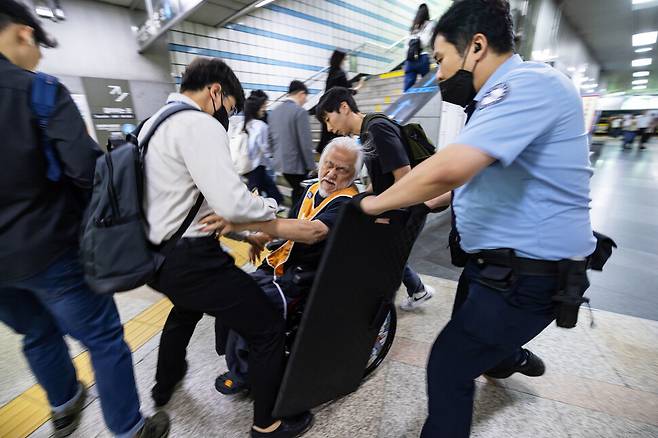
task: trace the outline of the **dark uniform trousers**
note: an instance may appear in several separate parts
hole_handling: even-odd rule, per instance
[[[485,284],[487,280],[481,273],[483,267],[470,260],[461,276],[451,319],[438,336],[433,346],[427,367],[429,414],[421,434],[421,438],[467,438],[470,433],[474,395],[474,379],[493,367],[501,368],[514,366],[518,361],[521,347],[536,336],[554,320],[554,306],[552,300],[558,284],[557,276],[539,276],[517,275],[515,281],[495,289]]]
[[[175,306],[169,316],[161,337],[156,378],[159,383],[176,381],[182,376],[187,345],[197,323],[203,313],[214,316],[221,321],[222,325],[233,330],[242,336],[250,346],[249,364],[250,378],[254,400],[254,425],[268,428],[274,421],[271,416],[284,368],[284,321],[280,314],[275,311],[255,281],[246,273],[235,266],[233,258],[224,252],[215,238],[182,238],[165,261],[155,280],[150,285],[167,296]]]

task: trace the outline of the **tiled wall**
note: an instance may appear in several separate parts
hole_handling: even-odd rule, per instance
[[[350,50],[368,42],[355,55],[357,68],[352,73],[383,73],[387,67],[404,59],[404,44],[391,51],[383,49],[407,35],[410,24],[421,1],[403,0],[279,0],[257,10],[222,28],[217,28],[185,22],[170,31],[169,48],[173,75],[178,81],[187,64],[198,55],[219,57],[226,61],[235,71],[247,92],[252,89],[264,89],[273,99],[285,92],[290,81],[294,79],[306,79],[326,66],[331,52],[336,48]],[[432,17],[437,17],[449,6],[451,0],[425,0],[429,7]],[[320,75],[317,80],[308,84],[312,93],[321,92],[324,86],[324,75]]]

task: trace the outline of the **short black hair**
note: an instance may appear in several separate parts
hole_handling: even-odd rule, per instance
[[[441,17],[435,27],[432,39],[433,45],[438,35],[442,35],[447,41],[455,46],[460,54],[465,53],[474,35],[480,33],[486,36],[489,45],[497,54],[507,53],[514,50],[514,31],[509,2],[505,0],[460,0],[453,3],[450,7]]]
[[[360,112],[350,89],[343,87],[333,87],[324,94],[320,99],[317,105],[315,114],[317,119],[323,124],[327,113],[338,112],[342,102],[346,102],[348,106],[355,114]]]
[[[198,57],[189,64],[182,76],[180,87],[180,92],[191,91],[199,91],[215,83],[221,84],[222,88],[222,92],[226,95],[235,97],[236,103],[236,110],[242,111],[245,99],[244,91],[237,77],[230,67],[224,62],[217,58],[208,58]]]
[[[297,80],[293,80],[289,85],[288,92],[288,94],[293,94],[299,92],[303,92],[307,94],[309,93],[307,86],[301,81]]]
[[[0,12],[0,32],[1,32],[6,28],[13,22],[11,17],[8,15],[4,13]]]

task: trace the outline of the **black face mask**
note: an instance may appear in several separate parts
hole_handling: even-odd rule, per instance
[[[440,82],[439,85],[443,101],[448,102],[463,107],[465,107],[473,100],[477,93],[474,86],[474,80],[473,73],[463,69],[471,46],[469,44],[461,69],[456,72],[453,76]]]
[[[439,83],[442,99],[446,102],[465,107],[473,100],[477,93],[474,87],[473,80],[473,73],[460,68],[452,77]]]
[[[229,123],[229,116],[227,111],[223,104],[223,97],[222,102],[218,110],[215,105],[214,99],[211,99],[213,106],[214,111],[213,116],[224,128],[228,133]]]

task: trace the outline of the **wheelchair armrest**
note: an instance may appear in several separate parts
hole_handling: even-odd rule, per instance
[[[303,268],[299,266],[295,268],[295,271],[292,278],[292,283],[299,287],[310,288],[312,285],[317,272],[315,271],[308,271],[303,269]]]
[[[269,242],[265,245],[266,249],[270,251],[274,251],[281,247],[286,241],[287,240],[281,239],[276,239]]]

